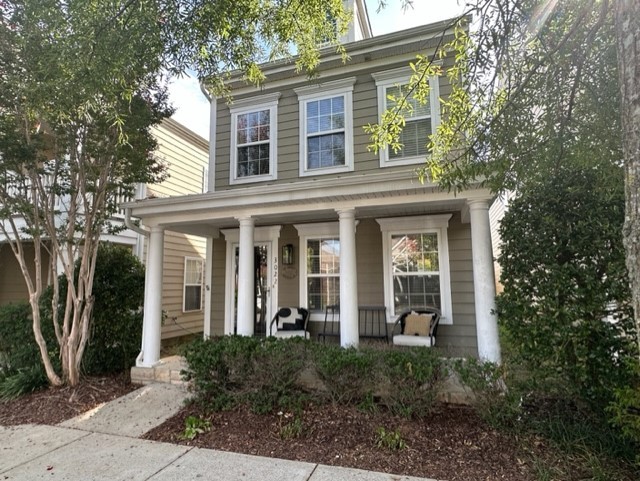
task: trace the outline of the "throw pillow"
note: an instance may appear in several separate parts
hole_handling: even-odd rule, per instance
[[[406,335],[425,336],[429,335],[431,323],[433,316],[429,314],[411,314],[406,317],[405,323],[404,334]]]

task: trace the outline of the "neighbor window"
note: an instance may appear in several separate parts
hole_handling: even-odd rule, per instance
[[[396,316],[407,310],[423,307],[435,307],[441,311],[444,324],[451,323],[451,301],[447,231],[448,223],[451,215],[443,215],[377,219],[381,227],[383,238],[383,251],[385,283],[385,303],[391,309],[391,314]]]
[[[199,258],[185,257],[184,272],[183,299],[183,312],[194,311],[198,311],[202,309],[202,295],[203,287],[204,265],[204,261]]]
[[[349,78],[344,80],[303,87],[294,90],[298,93],[300,112],[300,176],[349,171],[353,170],[353,156],[352,91],[355,78]]]
[[[277,137],[277,104],[279,93],[257,98],[238,100],[231,109],[231,162],[230,183],[235,184],[276,179]]]
[[[424,162],[428,152],[427,146],[430,140],[430,136],[434,133],[439,122],[439,96],[438,77],[429,78],[430,94],[427,104],[422,104],[412,97],[408,88],[409,76],[404,69],[395,70],[373,74],[378,90],[378,106],[381,119],[383,111],[396,108],[398,101],[403,100],[408,95],[406,99],[411,108],[409,113],[405,113],[405,125],[400,135],[399,141],[402,147],[397,151],[389,147],[380,150],[380,166],[384,167],[396,165],[403,165]]]

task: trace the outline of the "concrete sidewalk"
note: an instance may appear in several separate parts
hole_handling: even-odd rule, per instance
[[[183,388],[171,385],[151,384],[83,415],[63,423],[59,426],[27,425],[0,428],[0,480],[9,481],[62,480],[69,481],[139,480],[164,481],[176,480],[273,481],[434,481],[421,478],[401,476],[301,462],[253,456],[137,439],[137,437],[159,424],[179,410],[186,395]]]

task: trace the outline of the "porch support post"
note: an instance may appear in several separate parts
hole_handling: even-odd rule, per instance
[[[495,300],[496,292],[490,229],[489,208],[487,199],[468,200],[471,228],[474,290],[478,355],[481,360],[500,363],[501,358]]]
[[[254,250],[254,226],[255,222],[253,218],[248,216],[238,218],[240,224],[239,233],[238,287],[237,304],[237,334],[245,336],[252,336],[254,333],[254,324],[255,316],[254,309],[255,297],[254,288],[255,276],[254,271],[255,267]]]
[[[356,245],[355,236],[356,232],[355,209],[337,210],[339,218],[340,256],[340,341],[342,347],[357,347],[359,342],[358,319],[357,269],[356,260]]]
[[[213,245],[214,239],[209,235],[206,239],[205,270],[204,293],[204,324],[203,335],[205,339],[211,338],[212,333],[211,311],[212,305],[212,274],[213,252]]]
[[[137,363],[139,367],[151,367],[159,362],[160,356],[162,313],[162,290],[163,268],[164,232],[163,227],[151,226],[150,231],[146,269],[143,326],[142,361]]]

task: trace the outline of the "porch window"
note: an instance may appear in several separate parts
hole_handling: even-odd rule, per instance
[[[202,298],[203,284],[204,262],[201,258],[185,257],[184,272],[183,297],[183,312],[198,311],[202,310]]]
[[[276,179],[276,171],[277,145],[276,141],[277,133],[277,104],[279,93],[266,97],[238,100],[230,110],[232,126],[231,137],[231,163],[230,184],[236,184]]]
[[[349,78],[339,81],[326,83],[321,86],[313,85],[294,89],[298,95],[300,115],[300,176],[349,171],[353,170],[353,159],[352,92],[355,78]]]
[[[408,309],[422,307],[436,307],[442,312],[442,324],[452,324],[451,296],[447,228],[451,215],[441,215],[376,219],[380,225],[383,237],[383,250],[385,293],[385,303],[389,307],[392,316],[396,316]]]
[[[406,123],[399,138],[402,148],[397,151],[389,147],[380,150],[380,167],[386,167],[396,165],[405,165],[423,162],[428,152],[427,145],[430,137],[435,131],[439,122],[439,86],[437,77],[429,78],[430,92],[429,101],[423,105],[410,95],[406,100],[410,107],[410,112],[404,115]],[[373,74],[378,90],[378,104],[380,117],[385,110],[396,108],[399,101],[403,100],[406,95],[410,93],[408,89],[409,75],[405,69],[397,69]]]
[[[339,304],[340,282],[340,242],[338,238],[324,238],[322,239],[307,239],[306,244],[307,299],[308,307],[310,311],[323,311],[327,305]]]

